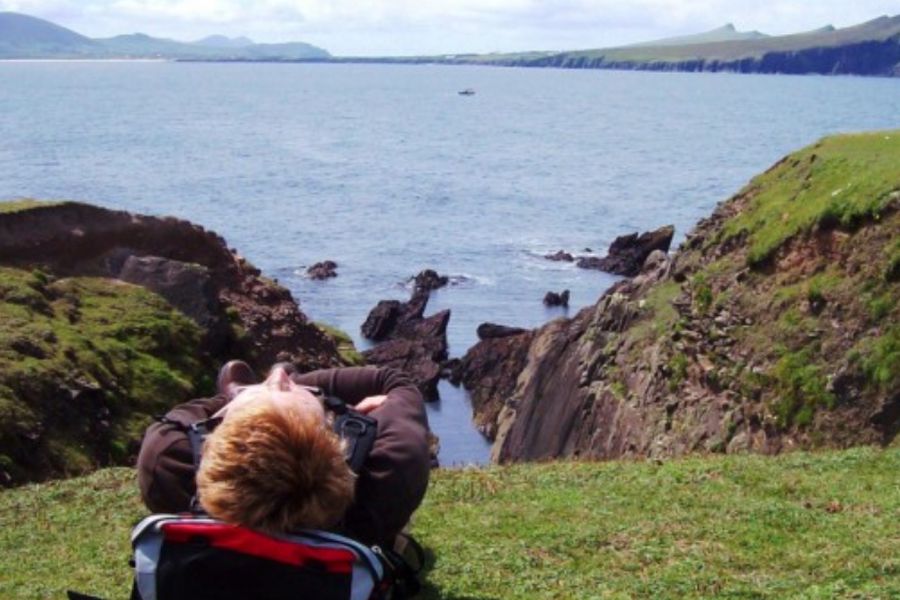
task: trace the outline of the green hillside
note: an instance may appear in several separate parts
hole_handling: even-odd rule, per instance
[[[604,49],[569,53],[573,55],[594,56],[602,56],[609,60],[649,60],[672,61],[695,59],[706,59],[731,60],[745,58],[757,58],[767,53],[796,51],[811,48],[826,48],[872,41],[883,41],[900,35],[900,15],[893,17],[884,16],[856,26],[839,29],[825,29],[789,35],[765,37],[750,39],[688,44]]]
[[[413,531],[430,556],[423,599],[591,598],[841,598],[888,599],[900,596],[900,485],[900,447],[883,450],[860,448],[836,453],[696,458],[665,462],[553,463],[459,471],[436,470],[424,504],[414,519]],[[97,472],[87,477],[0,491],[0,598],[59,598],[67,587],[113,599],[126,597],[129,584],[129,531],[143,515],[132,470],[121,468]]]
[[[667,46],[697,44],[720,42],[728,42],[751,39],[761,39],[770,37],[757,31],[743,32],[737,31],[733,24],[729,23],[724,26],[703,33],[674,37],[666,38],[629,45],[629,47],[656,46]]]
[[[47,21],[26,15],[9,12],[0,12],[0,58],[13,57],[30,57],[54,54],[74,57],[96,51],[100,48],[96,42],[75,32]]]
[[[0,58],[35,59],[69,59],[150,58],[184,60],[314,60],[329,58],[329,53],[323,49],[301,42],[294,42],[278,44],[256,44],[244,38],[231,41],[221,36],[214,36],[192,43],[154,37],[141,33],[122,35],[101,39],[92,39],[48,21],[27,15],[10,12],[0,12]]]
[[[900,74],[900,15],[892,17],[883,16],[859,25],[838,29],[829,26],[791,35],[767,36],[753,32],[742,34],[735,31],[714,30],[710,32],[619,47],[557,52],[530,52],[434,57],[430,62],[447,62],[455,64],[481,64],[513,66],[697,71],[732,71],[737,72],[847,74],[893,76]],[[423,62],[421,57],[406,62]]]

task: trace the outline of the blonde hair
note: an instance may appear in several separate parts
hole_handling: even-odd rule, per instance
[[[225,420],[205,440],[202,459],[197,474],[197,486],[200,503],[209,515],[229,522],[272,533],[283,533],[305,528],[330,528],[338,523],[353,500],[355,477],[345,460],[342,442],[327,426],[320,416],[290,405],[282,405],[261,398]]]

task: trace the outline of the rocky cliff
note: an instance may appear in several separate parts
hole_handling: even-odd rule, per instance
[[[621,281],[573,319],[560,319],[524,335],[480,342],[462,359],[462,380],[473,393],[476,417],[487,432],[495,434],[494,458],[501,461],[534,460],[571,456],[598,458],[675,455],[691,452],[776,452],[797,447],[840,446],[891,441],[900,429],[900,149],[900,131],[827,138],[780,161],[701,222],[674,256],[653,253],[638,276]]]
[[[795,50],[769,51],[756,56],[733,58],[702,57],[678,59],[630,59],[604,54],[563,53],[539,58],[519,58],[497,61],[501,65],[512,66],[662,71],[782,74],[858,75],[871,76],[900,76],[900,37],[882,41],[876,40],[833,47],[814,47]]]
[[[261,372],[277,361],[291,361],[304,370],[342,364],[332,337],[307,321],[288,291],[269,279],[229,248],[220,236],[179,219],[143,216],[76,203],[39,203],[29,201],[0,204],[0,485],[83,471],[98,465],[128,462],[150,417],[194,395],[211,393],[217,367],[230,358],[243,358]]]

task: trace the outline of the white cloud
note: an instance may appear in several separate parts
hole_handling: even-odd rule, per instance
[[[97,37],[140,31],[162,37],[192,39],[213,33],[250,36],[259,41],[303,40],[322,45],[337,54],[415,54],[503,50],[588,48],[696,32],[732,22],[741,30],[755,29],[776,34],[812,29],[830,23],[840,27],[900,11],[897,0],[821,0],[814,3],[797,0],[630,0],[383,0],[0,0],[0,10],[12,10],[46,18],[85,34]]]

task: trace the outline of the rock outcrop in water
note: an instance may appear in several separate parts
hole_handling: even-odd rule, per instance
[[[128,462],[150,417],[178,402],[211,392],[217,367],[230,358],[243,358],[261,372],[277,361],[291,361],[303,370],[342,364],[332,338],[306,320],[288,291],[260,275],[260,271],[228,249],[222,237],[186,221],[137,215],[78,203],[0,203],[0,470],[0,483],[14,483],[83,471],[99,465]]]
[[[551,291],[548,291],[543,298],[543,304],[548,307],[562,307],[567,308],[568,306],[570,294],[569,290],[564,290],[559,293]]]
[[[891,442],[900,428],[900,250],[900,131],[828,138],[781,161],[699,224],[671,260],[660,252],[651,253],[638,276],[618,282],[591,307],[525,334],[480,342],[463,358],[460,377],[472,392],[477,421],[488,434],[495,434],[494,458],[501,461],[536,460],[569,456],[600,458],[677,455],[690,452],[776,452],[796,448]]]
[[[337,277],[337,263],[327,259],[326,261],[318,262],[309,267],[306,272],[307,276],[311,279],[316,280],[325,280],[331,278]]]
[[[373,348],[363,352],[366,361],[375,365],[396,368],[406,371],[416,383],[427,401],[438,399],[437,385],[443,370],[443,364],[447,359],[448,344],[446,332],[450,317],[450,310],[444,310],[428,317],[424,316],[430,292],[440,280],[432,270],[433,278],[426,270],[416,278],[417,284],[421,281],[421,287],[417,285],[409,301],[385,300],[379,302],[370,312],[361,329],[363,336],[379,343]]]
[[[674,233],[674,226],[668,225],[653,231],[640,234],[634,233],[617,237],[610,246],[607,256],[602,258],[594,257],[580,257],[576,262],[577,267],[587,269],[594,269],[625,276],[634,276],[638,274],[648,256],[655,251],[668,252]]]

